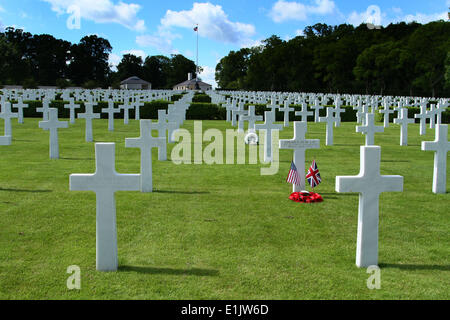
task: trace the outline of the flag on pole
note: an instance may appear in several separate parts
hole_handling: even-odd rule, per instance
[[[294,163],[295,162],[292,162],[288,177],[287,178],[287,182],[296,185],[300,185],[301,182],[299,177],[297,169]]]
[[[315,160],[314,160],[310,168],[306,177],[307,180],[313,189],[318,186],[321,182],[321,177]]]
[[[197,25],[194,29],[195,33],[196,32],[198,31],[198,27]]]

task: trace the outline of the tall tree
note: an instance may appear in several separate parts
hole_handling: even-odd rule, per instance
[[[95,34],[90,36],[87,36],[81,39],[80,43],[72,46],[71,51],[72,59],[69,68],[71,80],[76,84],[80,85],[88,81],[94,81],[99,84],[103,84],[106,82],[109,71],[109,62],[108,64],[109,53],[113,50],[108,40],[98,37]]]
[[[416,30],[411,36],[409,40],[410,51],[414,53],[416,64],[415,69],[417,76],[414,80],[415,86],[421,88],[430,93],[434,98],[437,91],[441,92],[444,84],[444,63],[450,48],[450,24],[443,22],[432,22]]]
[[[143,62],[142,58],[131,54],[128,54],[124,55],[120,63],[118,64],[117,69],[119,79],[123,80],[133,76],[143,77]]]
[[[154,89],[163,89],[167,88],[167,78],[171,68],[171,62],[170,58],[163,56],[160,55],[156,56],[150,56],[146,58],[143,67],[143,78],[151,83]]]

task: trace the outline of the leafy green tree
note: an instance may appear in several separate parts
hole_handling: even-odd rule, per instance
[[[124,55],[120,63],[118,64],[117,69],[119,79],[123,80],[128,78],[132,76],[137,76],[141,78],[143,77],[143,62],[142,58],[131,54],[127,54],[125,55]]]
[[[143,67],[143,78],[151,83],[152,83],[152,88],[157,89],[163,89],[168,87],[167,82],[167,78],[171,68],[171,62],[170,58],[160,55],[156,56],[150,56],[146,58]]]
[[[445,76],[446,86],[445,84],[446,89],[450,89],[450,50],[447,55],[446,63],[445,64]]]
[[[412,53],[413,51],[416,64],[415,70],[416,74],[414,81],[415,86],[423,90],[422,93],[430,92],[434,98],[437,92],[442,91],[444,84],[444,65],[447,55],[450,50],[450,24],[445,22],[432,22],[417,29],[411,36],[409,40],[409,46]]]
[[[81,39],[79,44],[73,45],[71,49],[71,62],[69,68],[70,79],[78,85],[80,85],[90,80],[96,81],[98,84],[102,84],[106,83],[108,75],[110,71],[108,61],[110,52],[113,50],[108,40],[98,37],[95,34],[90,36],[87,36]]]
[[[170,69],[168,70],[166,87],[171,88],[177,84],[187,80],[188,73],[196,74],[196,65],[194,61],[188,59],[182,55],[179,54],[171,56],[171,60]]]
[[[244,48],[236,52],[232,51],[217,64],[216,69],[216,80],[220,88],[225,89],[238,89],[241,87],[245,87],[244,81],[249,67],[249,61],[254,51],[254,49]]]

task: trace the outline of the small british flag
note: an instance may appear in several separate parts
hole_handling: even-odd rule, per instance
[[[321,182],[321,177],[315,160],[314,160],[310,168],[306,177],[307,180],[313,189],[318,186]]]

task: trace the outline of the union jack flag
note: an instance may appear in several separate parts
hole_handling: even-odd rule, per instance
[[[315,160],[314,160],[311,166],[308,171],[306,178],[313,189],[318,186],[321,182],[321,177],[316,163]]]
[[[299,177],[297,169],[294,163],[295,162],[292,162],[288,177],[287,178],[287,182],[296,185],[300,185],[300,177]]]

